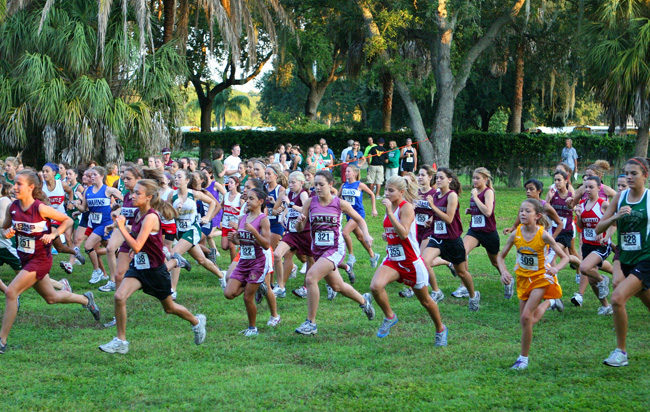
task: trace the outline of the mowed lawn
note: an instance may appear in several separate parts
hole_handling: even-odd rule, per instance
[[[8,351],[0,357],[0,405],[3,410],[55,410],[78,411],[111,410],[422,410],[467,411],[504,410],[649,411],[648,389],[650,382],[650,315],[637,298],[630,301],[628,347],[630,366],[616,369],[601,364],[615,345],[612,317],[597,316],[597,298],[588,290],[583,308],[573,308],[569,299],[577,289],[573,271],[566,269],[560,275],[566,308],[565,313],[549,312],[535,328],[528,371],[512,371],[508,369],[519,354],[518,300],[505,300],[497,271],[490,264],[483,248],[471,253],[468,264],[482,298],[480,312],[469,313],[466,300],[449,296],[459,283],[446,268],[435,268],[439,283],[446,296],[440,305],[443,321],[449,327],[449,347],[434,348],[434,325],[416,299],[399,298],[400,283],[388,286],[391,303],[400,320],[385,339],[375,337],[382,318],[379,307],[376,319],[370,322],[355,303],[341,296],[328,302],[323,283],[317,320],[319,331],[315,336],[300,336],[293,331],[306,318],[306,301],[289,294],[278,302],[283,322],[275,329],[265,326],[270,313],[265,302],[260,305],[258,320],[260,336],[248,339],[237,333],[248,326],[242,298],[226,302],[217,280],[200,267],[181,274],[178,302],[207,317],[207,338],[204,345],[195,347],[189,323],[165,314],[156,300],[139,292],[129,301],[127,335],[131,345],[128,355],[110,355],[99,351],[97,346],[111,340],[116,331],[96,325],[89,313],[77,305],[47,305],[32,289],[23,295],[19,315],[9,339]],[[524,194],[522,190],[498,188],[496,211],[499,231],[512,223]],[[364,250],[355,239],[357,290],[367,293],[373,273]],[[92,268],[87,264],[68,277],[76,292],[90,291],[88,281]],[[93,288],[104,322],[113,317],[112,293],[102,293]],[[375,242],[374,249],[384,254],[381,238],[383,206],[378,206],[380,217],[367,219]],[[0,275],[7,284],[13,277],[9,267],[3,266]],[[52,275],[56,280],[64,276],[56,257]],[[302,275],[288,283],[287,290],[300,286]],[[468,190],[461,197],[461,210],[468,206]],[[219,257],[220,268],[227,267],[228,258]],[[507,266],[514,267],[514,254],[510,254]]]

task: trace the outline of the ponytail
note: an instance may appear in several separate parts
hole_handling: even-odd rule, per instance
[[[447,168],[441,168],[437,171],[444,173],[451,181],[449,186],[451,191],[452,190],[456,192],[458,196],[460,196],[462,192],[462,187],[457,176],[451,169]]]

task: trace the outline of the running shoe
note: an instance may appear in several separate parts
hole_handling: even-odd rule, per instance
[[[103,276],[103,273],[101,269],[97,269],[92,272],[91,278],[89,281],[90,284],[95,284],[101,281]]]
[[[298,269],[297,265],[293,265],[293,267],[289,277],[289,279],[293,279],[296,278]]]
[[[67,274],[72,274],[73,270],[73,264],[72,266],[69,262],[63,261],[61,261],[59,265]]]
[[[292,293],[297,297],[305,299],[307,296],[307,290],[305,286],[302,286],[298,288],[293,290]]]
[[[563,312],[564,310],[564,305],[561,299],[551,299],[550,301],[551,303],[551,307],[550,305],[551,310],[555,310],[559,312]]]
[[[526,360],[521,359],[521,356],[518,358],[510,369],[515,370],[523,370],[527,369],[528,365],[528,361]]]
[[[116,319],[114,316],[111,321],[104,323],[103,326],[105,328],[109,328],[116,327]]]
[[[274,287],[273,292],[277,299],[278,298],[285,298],[286,296],[286,289],[284,288],[280,288],[279,286],[275,288]]]
[[[225,276],[225,275],[220,278],[219,277],[220,287],[224,290],[225,290],[227,286],[227,282]]]
[[[86,260],[85,256],[82,255],[79,247],[75,247],[73,248],[74,252],[74,257],[79,261],[81,265],[85,265],[86,261]]]
[[[107,275],[107,274],[102,271],[102,275],[100,281],[103,280],[107,280],[111,278]],[[101,269],[100,270],[101,272]]]
[[[64,278],[59,281],[62,285],[63,286],[62,290],[67,291],[72,293],[72,288],[68,280]]]
[[[304,335],[313,335],[317,333],[318,332],[316,323],[312,323],[311,321],[307,320],[297,328],[295,330],[296,333]]]
[[[165,246],[163,246],[163,252],[165,256],[166,260],[171,260],[172,256],[170,250]]]
[[[0,343],[0,354],[4,354],[7,348],[7,344],[2,344],[1,340]]]
[[[452,275],[452,276],[456,277],[458,276],[453,264],[451,263],[450,262],[447,266],[450,271]]]
[[[265,282],[261,282],[263,283],[260,283],[255,295],[255,303],[259,305],[262,301],[264,297],[267,294],[268,290],[267,286]]]
[[[177,291],[176,291],[172,289],[171,292],[171,296],[174,301],[177,299]]]
[[[578,293],[574,293],[574,295],[571,299],[572,304],[577,307],[583,306],[582,305],[583,301],[583,297],[582,295]]]
[[[374,253],[374,257],[371,257],[370,260],[371,266],[373,269],[377,267],[381,256],[379,253]]]
[[[628,354],[624,352],[617,348],[611,352],[608,358],[603,361],[604,364],[610,366],[615,367],[628,366]]]
[[[468,291],[466,287],[462,285],[460,285],[455,291],[451,293],[452,296],[456,298],[463,298],[468,297],[470,296]]]
[[[377,333],[377,337],[382,338],[388,336],[391,328],[393,326],[399,321],[397,316],[395,315],[394,314],[393,319],[384,318],[382,324],[379,329]]]
[[[353,266],[348,264],[346,269],[345,270],[348,276],[350,284],[354,284],[356,280],[356,276],[353,271]]]
[[[446,325],[443,325],[444,330],[441,332],[436,332],[435,335],[435,346],[447,346],[447,343],[448,329]]]
[[[281,318],[280,316],[276,317],[270,316],[268,323],[267,321],[267,326],[275,327],[276,326],[281,322]]]
[[[605,299],[609,294],[609,279],[607,276],[603,275],[603,280],[597,283],[598,293],[598,298],[601,299]]]
[[[187,270],[187,271],[191,271],[192,265],[191,267],[191,263],[180,254],[179,253],[175,253],[172,255],[172,259],[174,259],[177,261],[177,265],[179,268],[183,268]]]
[[[412,289],[408,287],[405,287],[403,290],[398,293],[399,296],[405,298],[412,298],[414,295],[414,293]]]
[[[201,345],[205,341],[206,333],[206,316],[202,314],[197,314],[196,316],[199,322],[197,325],[191,326],[194,333],[194,341],[196,345]]]
[[[73,266],[76,265],[82,265],[82,263],[77,259],[75,259]]]
[[[216,264],[217,254],[217,250],[213,248],[211,248],[208,254],[207,258],[211,261]]]
[[[113,340],[106,344],[99,346],[99,349],[107,353],[115,353],[124,354],[128,353],[129,349],[129,342],[121,340],[114,336]]]
[[[83,307],[88,309],[92,314],[96,321],[99,321],[101,316],[100,314],[100,310],[96,303],[95,304],[93,293],[89,291],[89,292],[84,293],[84,296],[86,296],[88,300],[88,304],[87,305],[83,305]]]
[[[303,263],[301,270],[300,268],[300,273],[302,274],[306,274],[307,272],[307,263]]]
[[[611,305],[609,306],[602,306],[598,308],[597,314],[600,315],[605,316],[614,314],[613,313],[613,309]]]
[[[104,292],[111,292],[116,290],[116,286],[115,282],[109,280],[105,285],[98,288],[99,291]]]
[[[504,285],[504,298],[509,300],[510,299],[511,299],[514,293],[514,279],[512,279],[510,283],[511,284]]]
[[[246,337],[250,337],[257,336],[259,335],[258,330],[256,327],[250,327],[246,329],[239,332],[241,334],[245,336]]]
[[[327,299],[331,301],[337,296],[338,292],[334,291],[329,284],[326,285],[327,291]]]
[[[475,291],[475,295],[474,298],[469,297],[469,310],[473,312],[479,311],[480,307],[480,302],[481,296],[479,291]]]
[[[58,255],[58,250],[55,249],[57,248],[52,248],[51,251],[51,255]]]
[[[351,267],[353,267],[356,262],[356,258],[355,255],[351,254],[348,255],[347,264]]]
[[[20,309],[20,305],[21,307],[20,301],[21,295],[18,295],[17,300],[17,311],[21,310]]]
[[[437,291],[431,291],[430,295],[433,300],[437,303],[443,300],[445,296],[441,289]],[[412,294],[415,292],[411,291]]]
[[[364,304],[358,305],[363,309],[361,310],[365,313],[369,320],[373,320],[375,316],[375,310],[372,304],[372,295],[369,293],[365,293],[362,295],[365,300]]]
[[[581,276],[581,274],[580,273],[576,273],[575,276],[575,280],[576,284],[580,284]]]

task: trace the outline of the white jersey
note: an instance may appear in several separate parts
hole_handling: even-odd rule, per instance
[[[55,180],[55,187],[51,192],[48,188],[47,182],[44,181],[43,184],[42,190],[49,200],[51,206],[58,211],[65,213],[65,193],[62,182],[59,180]]]

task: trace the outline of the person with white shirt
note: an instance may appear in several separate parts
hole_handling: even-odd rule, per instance
[[[236,176],[239,180],[240,176],[238,172],[239,164],[242,162],[239,156],[241,151],[239,144],[235,144],[232,148],[232,154],[225,159],[224,164],[225,172],[224,179],[224,183],[227,184],[227,179],[231,176]]]
[[[347,168],[348,164],[345,162],[347,162],[347,158],[348,152],[352,150],[354,144],[354,140],[349,140],[347,141],[348,147],[343,150],[341,156],[340,160],[342,164],[341,165],[341,175],[342,183],[346,182],[345,176],[345,172]]]

